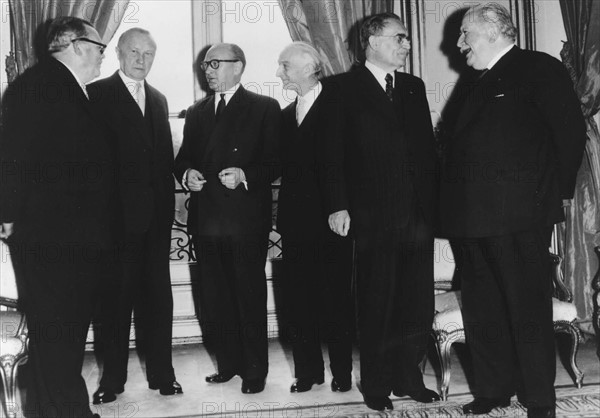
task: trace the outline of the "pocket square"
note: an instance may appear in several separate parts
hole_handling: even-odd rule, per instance
[[[503,97],[506,95],[503,93],[499,94],[498,94],[493,97],[497,98]]]

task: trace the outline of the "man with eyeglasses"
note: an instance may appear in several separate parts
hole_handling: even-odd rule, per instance
[[[263,390],[268,369],[265,265],[269,232],[271,228],[271,184],[277,172],[276,168],[277,158],[276,145],[279,138],[280,107],[274,99],[247,91],[240,83],[246,64],[244,52],[236,44],[217,44],[210,48],[200,66],[204,73],[209,86],[214,93],[190,107],[186,114],[182,146],[177,156],[175,166],[176,177],[191,194],[188,218],[188,230],[193,236],[199,271],[201,322],[204,338],[214,346],[218,369],[217,373],[205,378],[208,383],[225,383],[238,374],[243,380],[241,389],[243,393],[257,393]]]
[[[59,17],[52,22],[47,35],[49,56],[43,58],[9,86],[3,98],[3,127],[1,149],[2,167],[0,183],[0,236],[9,243],[15,264],[21,307],[26,316],[29,333],[27,399],[22,412],[29,417],[68,417],[75,418],[99,416],[91,412],[85,381],[81,374],[87,333],[99,288],[113,273],[109,255],[114,243],[115,230],[114,169],[108,129],[87,98],[86,84],[99,75],[104,46],[98,33],[89,22],[73,17]]]
[[[182,387],[176,380],[172,362],[172,338],[173,302],[169,264],[169,259],[174,208],[173,150],[166,97],[146,81],[154,61],[157,45],[150,33],[143,28],[131,28],[121,35],[115,48],[121,68],[111,76],[91,84],[88,89],[91,101],[96,104],[112,128],[112,134],[119,156],[120,233],[118,247],[119,272],[114,281],[103,286],[104,293],[100,307],[101,335],[104,351],[104,369],[98,390],[93,394],[93,404],[112,403],[118,394],[122,393],[126,382],[132,310],[135,304],[136,321],[143,331],[146,372],[149,387],[163,395],[183,394]]]
[[[435,156],[432,125],[423,82],[417,78],[398,71],[405,66],[410,49],[406,28],[396,14],[384,13],[367,18],[360,29],[361,43],[366,55],[366,63],[355,70],[332,79],[339,92],[339,107],[338,134],[327,136],[327,161],[335,161],[328,185],[329,224],[332,230],[343,237],[351,233],[357,243],[357,283],[361,373],[361,387],[366,405],[375,410],[392,410],[390,392],[399,397],[407,396],[423,404],[439,400],[438,395],[425,387],[419,365],[425,355],[433,318],[433,216],[435,169]]]

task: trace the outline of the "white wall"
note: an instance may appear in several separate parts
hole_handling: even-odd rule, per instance
[[[0,93],[2,95],[7,85],[7,79],[5,63],[6,56],[9,54],[10,49],[10,28],[9,5],[8,0],[0,0]]]
[[[558,0],[536,0],[534,9],[536,30],[537,50],[545,52],[560,60],[560,51],[563,45],[561,41],[567,41],[566,35],[560,7]]]

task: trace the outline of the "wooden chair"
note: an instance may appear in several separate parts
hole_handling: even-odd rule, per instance
[[[25,316],[17,310],[17,302],[18,296],[14,273],[8,248],[4,243],[0,242],[1,269],[0,274],[1,281],[0,290],[0,303],[2,307],[0,311],[0,372],[2,380],[4,395],[4,407],[7,417],[15,418],[18,408],[16,404],[16,381],[18,366],[26,362],[28,354],[28,334]]]
[[[436,290],[445,290],[445,292],[435,295],[435,308],[436,312],[434,317],[433,332],[435,343],[441,366],[442,380],[440,387],[440,396],[445,402],[448,393],[451,375],[451,367],[450,348],[454,342],[465,342],[465,336],[461,310],[462,305],[461,292],[451,290],[452,280],[445,276],[440,280],[436,275]],[[569,291],[565,286],[563,280],[560,257],[549,253],[549,260],[552,264],[552,277],[554,285],[553,310],[554,331],[571,335],[570,365],[575,376],[575,384],[581,389],[584,373],[577,367],[576,360],[579,344],[581,340],[581,334],[575,323],[577,316],[576,308],[572,303],[572,297]]]

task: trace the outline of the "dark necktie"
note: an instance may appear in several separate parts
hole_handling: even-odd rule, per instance
[[[226,105],[225,98],[225,94],[223,93],[221,94],[220,95],[220,100],[217,107],[215,117],[216,120],[218,121],[224,110]]]
[[[393,98],[393,77],[392,75],[388,73],[385,77],[386,85],[386,93],[388,97],[392,102]]]

